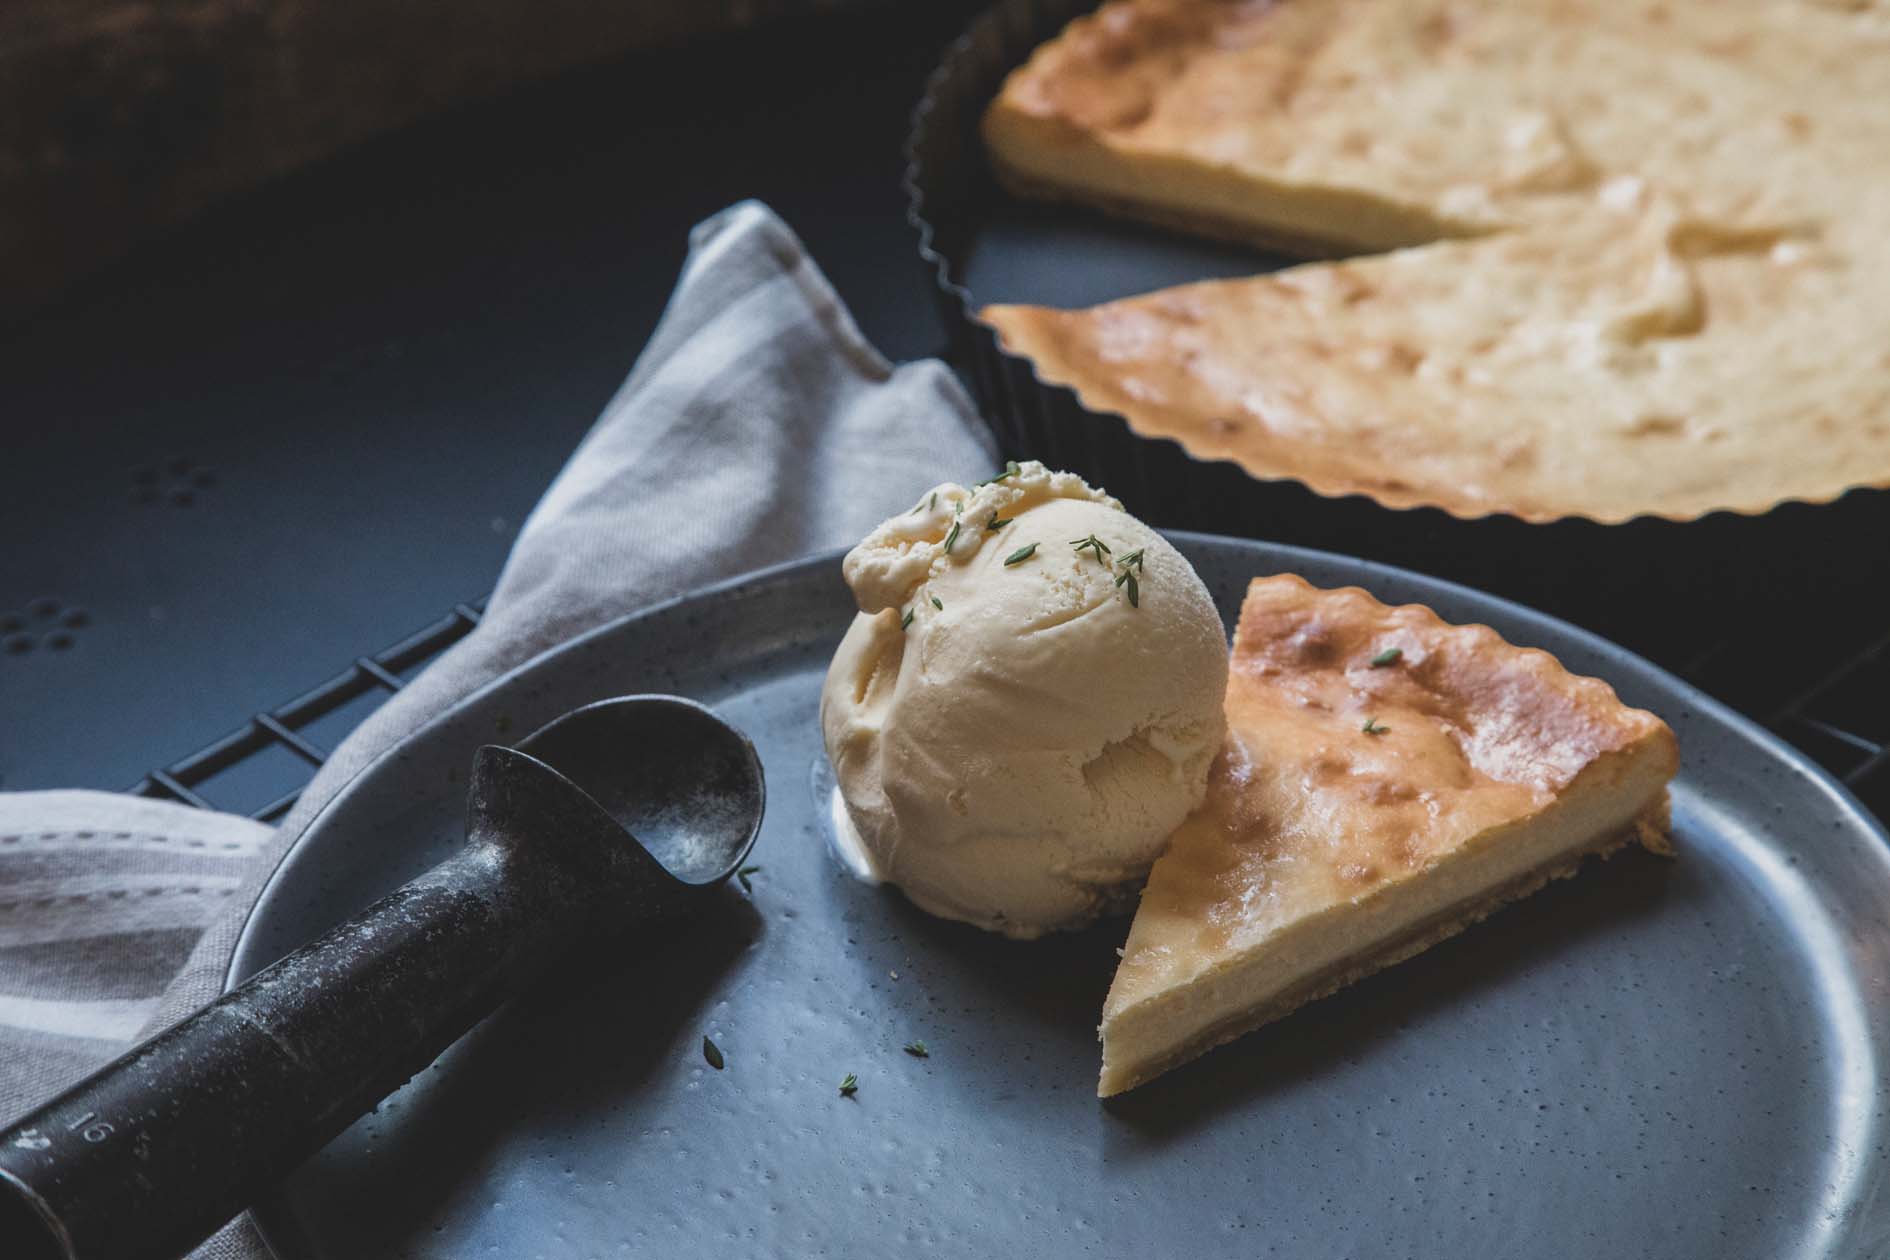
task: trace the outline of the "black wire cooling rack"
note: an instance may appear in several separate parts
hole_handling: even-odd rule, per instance
[[[1722,640],[1686,661],[1664,663],[1707,692],[1765,723],[1845,782],[1880,818],[1890,818],[1890,632],[1824,621],[1827,636],[1810,652],[1801,627],[1760,630]],[[480,622],[484,600],[459,604],[438,620],[381,651],[361,657],[325,681],[281,705],[253,715],[244,725],[201,749],[146,775],[131,790],[140,795],[178,800],[203,808],[236,808],[266,822],[281,818],[328,753],[309,734],[309,728],[365,699],[378,703]],[[218,782],[240,774],[248,762],[285,749],[298,765],[294,785],[251,810],[218,793]]]
[[[193,753],[149,773],[130,789],[134,794],[180,801],[201,808],[231,808],[229,800],[216,794],[215,783],[273,750],[286,750],[302,766],[292,789],[275,794],[261,806],[241,811],[260,821],[276,821],[289,810],[314,772],[325,762],[330,752],[307,735],[308,728],[364,698],[378,695],[375,702],[404,688],[407,677],[422,668],[480,623],[485,601],[458,604],[445,616],[377,653],[356,657],[352,664],[311,689],[278,706],[253,715],[246,724]]]

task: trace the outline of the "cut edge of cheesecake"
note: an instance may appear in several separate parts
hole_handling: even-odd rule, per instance
[[[1669,802],[1664,786],[1671,771],[1660,771],[1654,783],[1657,796],[1625,826],[1603,829],[1580,845],[1556,850],[1550,858],[1530,865],[1468,899],[1425,910],[1362,954],[1337,953],[1320,967],[1255,1004],[1244,996],[1216,1001],[1209,1017],[1187,1019],[1183,991],[1173,989],[1117,1012],[1106,1012],[1099,1032],[1104,1051],[1097,1096],[1110,1097],[1138,1087],[1171,1070],[1391,966],[1404,961],[1460,933],[1499,910],[1543,888],[1550,880],[1573,877],[1587,858],[1607,858],[1633,842],[1663,857],[1674,854],[1668,835]],[[1242,988],[1242,980],[1265,962],[1252,949],[1204,978],[1206,986]],[[1161,1051],[1138,1053],[1135,1044],[1151,1025],[1162,1029]],[[1540,821],[1540,817],[1485,833],[1490,838]],[[1173,1035],[1176,1023],[1185,1019],[1191,1027],[1178,1042]],[[1196,985],[1184,993],[1186,997],[1200,993]],[[1283,943],[1276,937],[1266,943],[1270,948]]]
[[[1417,207],[1360,191],[1327,187],[1315,191],[1166,155],[1128,155],[1092,138],[1067,134],[1058,125],[1010,112],[1001,98],[987,112],[983,132],[991,169],[1000,186],[1021,200],[1085,205],[1113,217],[1303,260],[1340,259],[1484,234],[1489,230],[1440,220]]]

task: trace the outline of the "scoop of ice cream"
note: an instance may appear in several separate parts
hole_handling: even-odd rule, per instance
[[[861,608],[830,665],[821,704],[823,736],[850,819],[878,872],[927,911],[1019,937],[1081,925],[1136,892],[1171,831],[1203,800],[1209,766],[1221,742],[1228,656],[1225,632],[1208,593],[1188,562],[1159,535],[1080,479],[1031,462],[971,489],[945,483],[872,533],[844,559],[844,574]]]

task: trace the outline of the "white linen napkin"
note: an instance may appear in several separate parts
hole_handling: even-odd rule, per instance
[[[382,706],[342,743],[277,830],[232,816],[104,792],[0,793],[0,1123],[7,1121],[218,994],[243,920],[276,862],[340,788],[380,753],[495,675],[596,624],[719,578],[853,542],[939,479],[982,477],[995,460],[991,439],[958,381],[936,360],[893,367],[868,343],[794,234],[765,205],[744,201],[696,227],[680,282],[653,337],[626,380],[522,528],[480,625]],[[259,1260],[267,1254],[243,1218],[194,1253],[217,1260]]]

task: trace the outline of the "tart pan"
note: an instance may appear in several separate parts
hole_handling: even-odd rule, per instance
[[[1615,525],[1574,518],[1534,524],[1506,514],[1466,519],[1436,508],[1388,508],[1362,494],[1326,497],[1293,480],[1258,480],[1231,461],[1196,458],[1175,440],[1137,435],[1120,415],[1090,410],[1069,387],[1043,381],[1028,359],[1006,352],[976,313],[986,303],[1024,301],[1073,308],[1209,277],[1253,275],[1297,260],[1238,247],[1184,239],[1075,207],[1021,202],[997,187],[978,135],[981,115],[1009,72],[1095,0],[1005,0],[983,14],[946,52],[915,111],[907,148],[908,213],[952,340],[952,358],[968,376],[1006,458],[1036,457],[1102,484],[1153,523],[1341,550],[1460,580],[1536,604],[1663,656],[1720,636],[1729,618],[1789,622],[1890,575],[1890,491],[1859,488],[1830,503],[1785,502],[1758,516],[1722,511],[1685,521],[1648,516]]]

